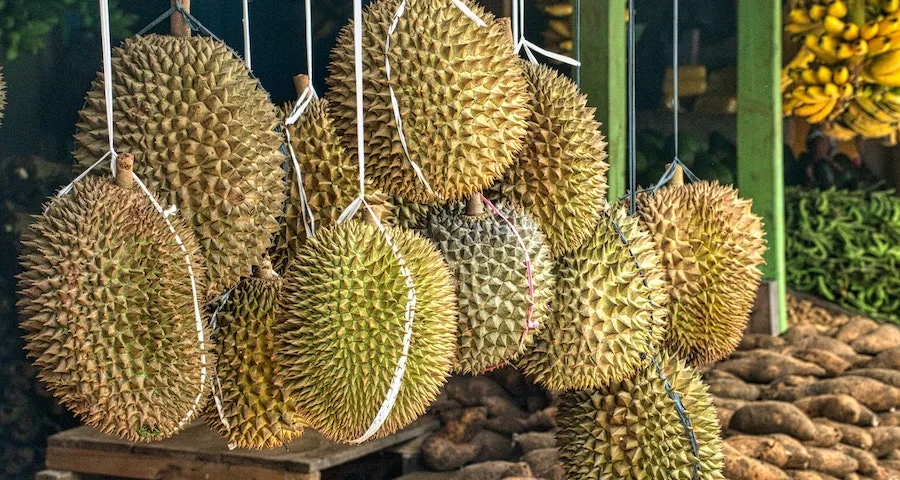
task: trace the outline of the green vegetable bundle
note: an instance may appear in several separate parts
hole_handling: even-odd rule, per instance
[[[795,290],[815,294],[872,317],[900,323],[900,221],[900,196],[891,191],[871,192],[829,189],[825,190],[790,188],[786,191],[786,230],[787,282]]]

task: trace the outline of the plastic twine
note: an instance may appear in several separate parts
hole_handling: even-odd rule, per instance
[[[507,224],[524,253],[524,259],[526,270],[526,278],[530,303],[526,313],[525,322],[525,327],[520,337],[519,343],[520,347],[524,344],[530,331],[539,328],[539,323],[533,320],[534,308],[534,287],[532,262],[528,248],[515,224],[498,208],[482,194],[479,195],[482,201],[494,214],[498,216]],[[508,362],[504,362],[488,367],[485,371],[491,371],[501,367]]]
[[[527,39],[525,33],[525,5],[524,0],[512,0],[512,20],[513,34],[515,41],[515,53],[519,54],[523,49],[527,57],[532,63],[539,63],[534,54],[536,52],[543,56],[574,67],[581,67],[580,61],[542,48]]]
[[[305,9],[305,42],[306,52],[307,74],[309,81],[306,88],[301,93],[292,110],[285,121],[286,125],[293,125],[300,117],[314,99],[318,98],[318,94],[314,88],[313,75],[313,45],[312,32],[311,9],[311,0],[305,0],[304,11]]]
[[[249,0],[242,0],[242,22],[243,30],[244,52],[244,59],[247,70],[252,70],[251,57],[250,25],[249,12]]]

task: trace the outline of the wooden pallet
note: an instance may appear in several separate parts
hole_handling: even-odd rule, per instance
[[[179,480],[235,479],[244,480],[320,480],[322,471],[345,464],[437,430],[439,423],[436,418],[424,417],[400,432],[356,446],[335,444],[308,428],[303,436],[283,448],[255,451],[240,449],[229,450],[225,441],[203,424],[195,423],[183,432],[169,439],[151,444],[137,444],[104,435],[89,427],[80,427],[53,435],[49,438],[46,459],[47,471],[38,474],[38,479],[62,478],[78,479],[78,475],[97,475],[138,479]]]

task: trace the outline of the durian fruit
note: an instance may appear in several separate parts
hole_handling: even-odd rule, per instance
[[[157,441],[177,433],[202,411],[210,389],[209,379],[214,363],[208,332],[203,319],[203,343],[199,342],[194,300],[186,258],[164,220],[141,190],[130,185],[131,167],[120,166],[118,184],[105,177],[88,177],[75,184],[70,194],[52,200],[45,211],[23,236],[21,260],[24,272],[19,275],[19,304],[28,354],[40,370],[39,378],[58,399],[81,420],[104,433],[137,442]],[[201,287],[204,272],[197,242],[184,220],[169,216],[191,258],[195,278]]]
[[[531,349],[515,363],[533,381],[551,390],[576,390],[598,388],[631,376],[646,363],[646,357],[655,350],[664,333],[667,297],[659,258],[649,233],[639,225],[637,218],[628,215],[624,209],[616,208],[605,213],[593,235],[578,249],[557,259],[557,286],[548,323],[539,333]],[[625,246],[619,232],[629,242]]]
[[[311,101],[307,108],[293,125],[284,125],[289,132],[294,153],[299,165],[305,192],[315,223],[315,229],[326,228],[334,224],[343,212],[359,195],[359,172],[357,163],[348,156],[335,130],[329,111],[329,102],[325,99],[316,99]],[[306,238],[300,191],[295,168],[291,160],[288,175],[288,199],[283,226],[272,255],[277,271],[283,272],[289,261]],[[388,201],[387,196],[375,188],[367,179],[367,201],[373,205],[385,205]]]
[[[303,421],[329,439],[341,442],[352,442],[362,437],[371,424],[385,399],[403,348],[408,297],[407,279],[384,234],[376,225],[352,220],[320,231],[301,248],[286,272],[279,316],[279,349],[284,385],[297,404]],[[457,302],[451,273],[438,252],[429,241],[411,231],[387,226],[386,228],[414,282],[415,305],[408,359],[399,394],[388,417],[373,438],[391,434],[416,419],[434,399],[451,370],[456,350]]]
[[[217,432],[238,448],[262,449],[280,446],[303,434],[303,427],[296,415],[296,407],[280,383],[279,371],[282,367],[276,360],[276,317],[282,280],[273,270],[270,262],[265,261],[252,277],[242,279],[232,292],[227,302],[217,316],[217,366],[216,375],[222,411],[214,407],[208,409],[206,420]]]
[[[4,112],[6,104],[6,84],[2,69],[2,66],[0,66],[0,125],[2,125],[2,121],[4,117]]]
[[[137,171],[151,189],[160,192],[164,203],[176,205],[193,228],[202,248],[208,268],[210,293],[220,293],[250,274],[253,263],[266,252],[278,230],[284,202],[284,182],[282,138],[276,131],[278,116],[275,108],[242,63],[221,43],[205,37],[178,37],[150,35],[128,39],[113,52],[114,125],[117,150],[136,155]],[[75,156],[84,167],[108,149],[103,81],[99,76],[88,95],[77,126]]]
[[[392,225],[405,228],[413,228],[419,223],[421,219],[429,210],[430,206],[426,204],[408,202],[398,197],[392,197],[388,203],[387,216],[386,221]]]
[[[387,193],[414,203],[430,203],[463,199],[493,184],[513,162],[514,157],[524,144],[529,98],[521,67],[514,52],[507,23],[497,21],[481,7],[468,0],[461,1],[489,25],[480,27],[454,4],[445,0],[409,0],[390,41],[389,58],[392,79],[387,79],[385,65],[386,39],[400,0],[380,0],[370,5],[363,14],[363,66],[367,171],[376,185]],[[351,153],[356,154],[356,113],[353,27],[352,23],[341,31],[334,49],[328,80],[336,126]],[[390,85],[396,96],[410,158],[403,151],[390,97]],[[408,160],[417,163],[433,191],[432,196],[417,176]]]
[[[752,202],[738,197],[738,191],[731,186],[705,181],[681,186],[678,177],[670,185],[662,188],[654,196],[642,194],[637,203],[642,223],[651,233],[661,257],[662,266],[665,271],[670,298],[668,306],[668,326],[664,344],[667,349],[689,364],[700,365],[724,358],[734,350],[740,341],[757,294],[761,273],[758,267],[764,262],[765,241],[761,218],[750,211]]]
[[[723,480],[723,456],[716,412],[707,389],[696,372],[675,358],[662,354],[659,359],[660,372],[670,381],[672,390],[678,394],[692,425],[698,446],[699,457],[695,455],[684,426],[676,410],[676,403],[668,394],[655,365],[648,365],[634,376],[598,389],[565,393],[561,398],[557,418],[558,425],[557,438],[561,460],[569,480],[597,480],[610,478],[660,480],[692,480],[694,465],[700,465],[698,480]]]
[[[468,204],[454,203],[433,208],[422,218],[418,231],[435,243],[452,270],[455,278],[459,303],[459,351],[455,366],[456,374],[479,374],[517,358],[532,341],[536,330],[547,321],[550,301],[554,295],[555,279],[552,271],[553,262],[534,221],[526,214],[504,205],[496,206],[513,224],[524,243],[524,248],[518,241],[515,233],[500,215],[485,208],[482,199],[477,194]],[[526,251],[531,263],[533,299],[530,293],[526,262]]]
[[[587,106],[587,98],[571,80],[552,68],[522,61],[530,92],[533,94],[532,112],[529,118],[525,147],[520,153],[516,162],[506,173],[497,186],[502,194],[523,207],[537,222],[555,256],[573,251],[589,238],[594,231],[602,215],[601,211],[606,202],[607,183],[605,174],[609,167],[607,163],[606,143],[600,131],[600,123],[595,120],[595,109]]]

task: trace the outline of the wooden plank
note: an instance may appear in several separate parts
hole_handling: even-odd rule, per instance
[[[581,89],[588,97],[588,105],[597,108],[596,118],[603,124],[601,128],[609,143],[608,147],[610,168],[608,173],[609,189],[608,197],[612,203],[625,194],[627,165],[627,122],[626,105],[627,95],[626,82],[627,78],[626,59],[626,27],[624,2],[614,1],[583,1],[581,3],[581,36],[580,40],[581,62]]]
[[[738,115],[737,119],[738,183],[742,196],[753,199],[753,210],[764,218],[768,243],[763,278],[776,282],[779,326],[781,330],[787,328],[786,305],[786,285],[784,237],[783,128],[780,87],[782,0],[738,0]]]
[[[236,466],[258,467],[308,473],[320,471],[355,460],[434,431],[440,426],[437,418],[426,416],[397,433],[359,445],[345,445],[331,442],[312,429],[307,429],[303,436],[284,447],[258,451],[242,449],[229,450],[225,440],[201,423],[196,423],[172,438],[149,444],[136,444],[102,434],[89,427],[81,427],[50,436],[48,442],[48,466],[52,455],[74,451],[92,451],[99,455],[132,455],[166,460],[172,458]]]
[[[233,465],[190,458],[166,457],[141,454],[65,448],[50,446],[47,451],[47,466],[52,469],[72,471],[82,473],[141,479],[174,480],[199,480],[237,478],[244,480],[321,480],[320,472],[287,472],[281,469],[250,465]]]

